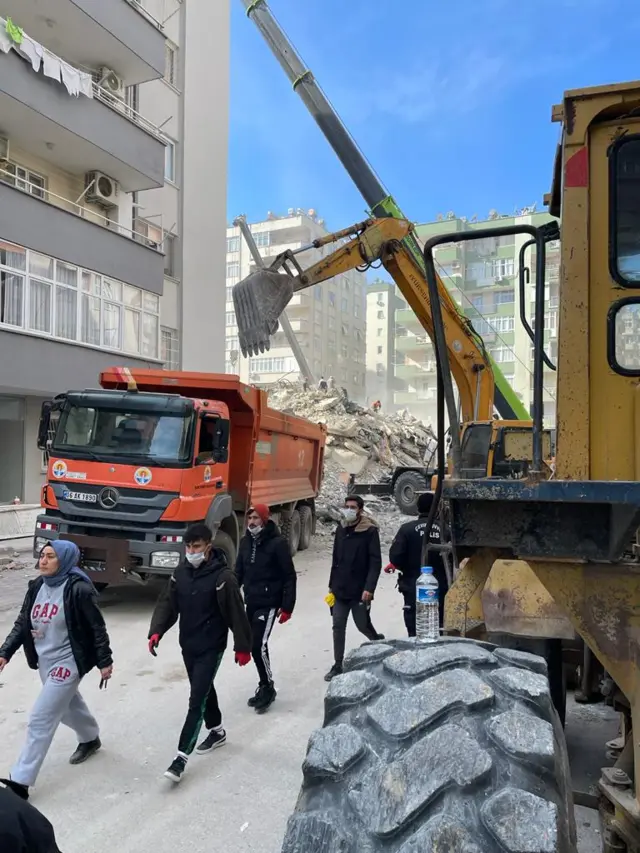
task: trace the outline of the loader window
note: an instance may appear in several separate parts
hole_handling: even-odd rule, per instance
[[[492,424],[475,424],[467,427],[464,433],[461,450],[461,476],[466,479],[487,477],[488,458],[491,440]]]
[[[627,287],[640,287],[640,134],[620,138],[612,147],[610,157],[610,271],[615,281]]]
[[[609,365],[615,372],[628,376],[640,376],[640,297],[631,297],[614,303],[609,311],[607,348]]]

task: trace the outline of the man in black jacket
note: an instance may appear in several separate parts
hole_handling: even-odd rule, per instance
[[[270,518],[269,508],[264,504],[256,504],[249,511],[247,518],[247,531],[240,544],[236,567],[236,574],[239,585],[243,587],[248,618],[251,624],[253,640],[252,653],[259,677],[259,684],[254,696],[247,703],[259,713],[264,713],[276,698],[268,646],[270,635],[277,616],[281,625],[291,619],[296,599],[296,574],[288,543]]]
[[[4,853],[60,853],[56,840],[53,827],[47,818],[37,809],[26,801],[28,796],[21,786],[7,779],[0,779],[0,850]]]
[[[227,742],[214,681],[226,647],[229,629],[233,633],[236,664],[243,666],[250,662],[251,634],[235,575],[228,566],[223,552],[213,547],[211,530],[205,524],[194,524],[185,533],[186,558],[173,574],[153,613],[149,633],[149,651],[155,656],[157,647],[164,634],[179,620],[179,641],[190,684],[189,708],[178,743],[177,754],[164,776],[179,783],[186,768],[186,763],[196,744],[203,720],[210,734],[195,749],[200,754],[208,753]]]
[[[420,494],[417,504],[419,515],[417,519],[407,522],[400,527],[392,543],[389,554],[389,563],[385,570],[388,574],[399,570],[398,588],[404,599],[404,620],[409,637],[416,637],[416,584],[422,564],[422,548],[426,527],[427,518],[433,501],[433,495],[430,491]],[[440,628],[444,624],[444,599],[449,586],[443,560],[439,551],[432,550],[429,554],[429,564],[433,569],[433,573],[439,584],[439,602]],[[434,544],[441,544],[441,532],[438,522],[434,522],[430,532],[429,541]]]
[[[378,529],[376,523],[364,513],[364,502],[360,495],[351,495],[346,498],[342,514],[342,521],[335,534],[329,586],[329,592],[336,596],[332,609],[334,656],[334,664],[324,679],[328,681],[342,673],[346,639],[346,629],[350,611],[357,629],[370,640],[382,639],[383,635],[377,633],[370,619],[370,608],[381,569],[381,549]]]

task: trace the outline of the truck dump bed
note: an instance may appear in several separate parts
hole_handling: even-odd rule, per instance
[[[251,503],[263,502],[271,507],[317,496],[321,484],[326,431],[324,426],[269,408],[267,395],[264,391],[244,384],[234,375],[154,370],[125,370],[111,367],[100,375],[100,385],[106,389],[127,390],[133,380],[139,391],[181,395],[196,400],[216,400],[226,404],[229,410],[231,429],[228,490],[233,499],[234,509],[242,511]]]

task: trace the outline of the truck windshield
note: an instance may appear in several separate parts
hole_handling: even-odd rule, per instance
[[[126,463],[167,464],[181,465],[190,461],[191,455],[193,412],[185,407],[177,411],[175,406],[168,411],[159,411],[151,408],[116,406],[98,401],[94,404],[76,403],[68,400],[62,412],[51,448],[53,454],[63,455],[69,453],[76,457],[110,461],[121,460]]]

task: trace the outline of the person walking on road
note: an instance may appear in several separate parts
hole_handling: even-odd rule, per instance
[[[184,537],[186,550],[185,559],[174,572],[159,599],[152,616],[148,638],[149,651],[155,656],[159,641],[179,619],[179,641],[190,685],[188,712],[179,738],[177,754],[164,775],[176,783],[180,781],[185,771],[188,759],[194,750],[204,720],[208,734],[195,750],[199,754],[207,753],[227,743],[214,680],[226,649],[229,630],[234,634],[235,662],[242,667],[250,662],[251,632],[236,579],[222,551],[213,547],[212,531],[204,523],[191,525]]]
[[[325,677],[326,682],[342,673],[346,639],[347,620],[350,612],[358,630],[370,640],[383,639],[383,635],[378,633],[371,622],[370,609],[381,570],[381,548],[378,528],[374,520],[364,513],[364,502],[360,495],[348,495],[341,513],[342,521],[335,534],[329,586],[329,591],[336,599],[331,609],[333,625],[334,664]]]
[[[389,562],[384,571],[391,574],[397,570],[401,573],[398,582],[398,589],[404,598],[403,612],[405,624],[409,637],[416,637],[416,584],[422,564],[422,548],[427,520],[433,501],[433,493],[426,492],[419,495],[417,505],[419,514],[418,518],[405,523],[398,530],[389,551]],[[449,586],[442,555],[437,551],[430,551],[428,564],[432,567],[439,586],[439,616],[441,629],[444,621],[444,599]],[[437,545],[441,544],[441,532],[438,522],[434,522],[429,535],[429,541]]]
[[[29,583],[27,592],[14,626],[0,650],[0,673],[22,646],[29,666],[38,670],[43,686],[29,717],[26,742],[10,775],[11,781],[28,796],[28,789],[34,784],[60,722],[71,728],[77,733],[79,744],[69,760],[71,764],[80,764],[100,749],[99,727],[79,692],[79,685],[84,676],[97,666],[101,676],[100,687],[112,676],[113,662],[109,638],[103,617],[98,605],[98,594],[91,580],[78,566],[80,554],[76,545],[70,541],[55,540],[42,549],[39,559],[40,576]]]
[[[263,504],[256,504],[249,511],[247,518],[247,531],[240,544],[236,567],[236,573],[239,585],[243,587],[248,619],[251,625],[253,641],[252,652],[259,678],[259,682],[254,696],[247,703],[259,713],[265,713],[277,696],[274,684],[268,642],[277,617],[281,625],[289,620],[295,607],[297,578],[288,542],[280,533],[270,516],[269,508]]]

